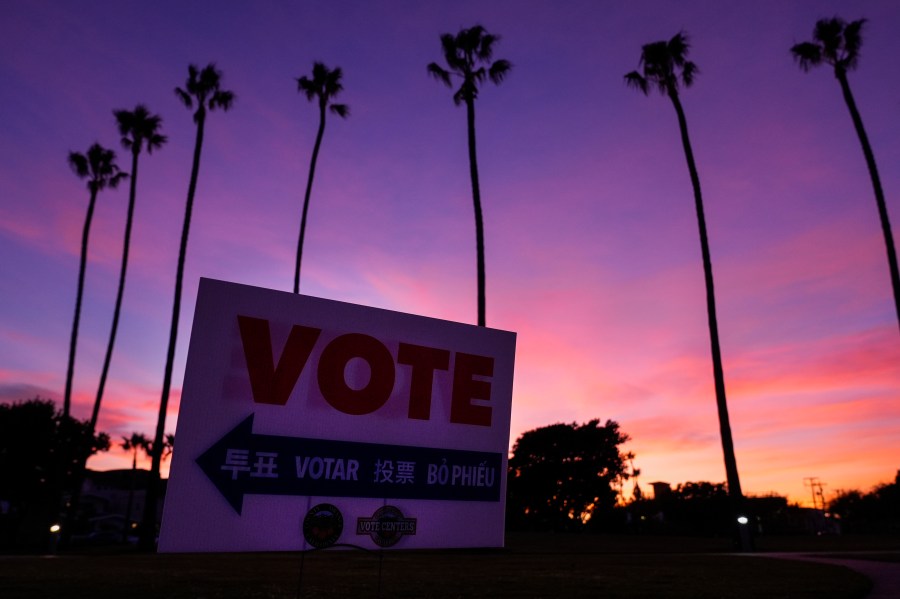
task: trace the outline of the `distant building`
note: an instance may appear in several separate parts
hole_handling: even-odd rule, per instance
[[[144,510],[149,471],[124,469],[122,470],[98,471],[87,470],[78,507],[75,528],[72,539],[73,544],[105,544],[119,542],[133,534],[143,515]],[[161,517],[167,480],[163,480],[157,511],[158,519]]]
[[[657,500],[670,498],[672,496],[673,492],[670,484],[666,482],[651,482],[650,485],[653,489],[653,499]]]

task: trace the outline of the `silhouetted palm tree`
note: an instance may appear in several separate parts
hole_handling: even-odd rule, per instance
[[[194,65],[189,65],[189,75],[184,89],[176,88],[175,93],[188,109],[195,109],[193,119],[196,125],[196,137],[178,260],[171,326],[157,426],[153,444],[151,468],[140,539],[140,547],[145,550],[152,550],[154,543],[160,468],[165,434],[165,425],[176,345],[185,259],[203,140],[205,122],[208,111],[219,109],[226,111],[230,109],[235,98],[233,92],[221,89],[221,73],[212,63],[200,70]]]
[[[161,147],[167,140],[166,136],[160,134],[161,117],[150,114],[145,105],[137,105],[133,111],[121,110],[114,111],[123,147],[131,152],[132,158],[130,189],[119,280],[111,330],[90,422],[90,430],[93,431],[96,427],[115,342],[125,285],[135,202],[138,173],[138,157],[145,144],[148,154]]]
[[[151,455],[151,442],[143,433],[132,433],[131,437],[122,437],[123,440],[121,444],[122,449],[126,451],[132,451],[133,459],[130,486],[129,494],[125,514],[125,519],[122,534],[122,543],[127,542],[128,533],[131,529],[133,500],[136,487],[137,457],[139,451],[143,451],[147,456]]]
[[[71,400],[73,376],[84,284],[89,236],[98,192],[106,187],[115,188],[127,174],[120,171],[115,162],[115,152],[94,143],[85,154],[70,152],[68,158],[69,165],[79,178],[86,179],[90,197],[88,208],[83,228],[75,311],[70,343],[64,397],[61,437],[63,441],[60,448],[57,477],[58,485],[53,491],[53,501],[60,506],[60,512],[66,519],[60,544],[65,547],[70,539],[80,493],[81,478],[80,474],[88,455],[82,456],[78,444],[73,442],[71,426]],[[66,484],[71,484],[72,498],[67,509],[62,500]]]
[[[847,72],[856,68],[859,58],[862,41],[861,33],[865,18],[848,23],[837,17],[820,20],[816,23],[813,34],[814,41],[797,44],[791,48],[791,52],[801,68],[807,73],[812,67],[825,63],[833,67],[835,76],[840,84],[844,99],[848,107],[855,129],[860,141],[872,182],[886,246],[898,325],[900,327],[900,271],[885,199],[876,164],[875,158],[847,79]]]
[[[734,450],[726,397],[724,376],[718,331],[712,266],[699,178],[688,133],[686,120],[679,96],[679,81],[686,87],[691,86],[698,71],[695,64],[687,59],[689,45],[686,33],[680,32],[668,41],[659,41],[642,46],[640,62],[642,72],[634,71],[625,75],[626,83],[648,95],[653,88],[670,98],[676,111],[685,155],[693,188],[698,222],[706,287],[708,320],[713,364],[714,383],[728,488],[736,518],[743,509],[743,497]],[[745,526],[741,526],[741,545],[744,550],[750,550],[749,534]]]
[[[462,83],[453,96],[454,104],[466,104],[469,160],[476,228],[478,307],[478,326],[485,326],[485,267],[483,223],[477,163],[474,102],[478,95],[479,87],[487,77],[495,84],[501,83],[512,67],[509,61],[501,59],[491,62],[494,44],[499,40],[499,36],[488,33],[482,26],[478,25],[460,31],[455,36],[449,33],[441,35],[441,43],[448,70],[432,61],[427,67],[428,73],[452,89],[452,77],[458,77]]]
[[[158,133],[161,121],[160,117],[149,113],[145,106],[139,104],[133,112],[122,110],[114,111],[123,147],[132,153],[132,165],[129,198],[119,280],[111,329],[90,421],[88,425],[92,435],[96,428],[115,343],[125,285],[136,194],[136,186],[138,174],[138,156],[145,144],[149,153],[163,145],[167,138]],[[67,534],[63,535],[63,546],[68,544],[79,502],[86,464],[90,454],[86,453],[76,456],[77,464],[73,479],[72,497],[69,508]]]
[[[298,86],[298,91],[304,93],[310,102],[318,98],[319,112],[319,125],[310,164],[301,219],[301,224],[298,242],[293,292],[299,294],[299,285],[301,262],[308,208],[317,160],[325,127],[326,117],[326,108],[340,117],[345,118],[349,115],[349,107],[344,104],[335,104],[331,101],[344,89],[341,82],[342,72],[340,67],[330,70],[322,62],[314,62],[312,78],[304,76],[297,78]]]
[[[85,275],[89,235],[98,192],[106,187],[115,188],[127,174],[120,171],[115,162],[115,152],[94,143],[85,154],[70,152],[68,156],[69,165],[80,179],[88,179],[87,186],[90,193],[88,208],[83,228],[75,310],[71,335],[64,395],[63,411],[64,421],[69,418],[71,409],[71,399],[73,375]]]

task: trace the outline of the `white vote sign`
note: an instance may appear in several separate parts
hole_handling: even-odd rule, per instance
[[[372,548],[502,547],[503,541],[506,477],[515,346],[515,333],[201,278],[188,356],[159,546],[163,552],[297,550],[344,544]]]

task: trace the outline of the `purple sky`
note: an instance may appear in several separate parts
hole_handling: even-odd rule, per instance
[[[745,493],[777,492],[808,502],[803,477],[816,476],[826,483],[826,497],[841,488],[863,488],[894,478],[900,452],[900,347],[883,242],[868,173],[837,82],[826,67],[804,75],[793,62],[788,48],[808,38],[821,17],[868,18],[860,66],[849,78],[876,154],[896,236],[900,235],[900,37],[900,4],[884,1],[760,2],[409,2],[7,2],[0,25],[0,401],[62,396],[87,190],[66,166],[66,154],[97,141],[117,151],[122,169],[130,169],[110,111],[143,103],[162,117],[169,143],[154,155],[142,154],[130,266],[123,313],[100,425],[113,436],[153,431],[162,380],[178,245],[194,138],[193,122],[171,90],[184,84],[188,64],[216,62],[237,99],[231,112],[210,114],[188,254],[170,428],[173,432],[199,276],[290,291],[303,191],[318,118],[315,107],[296,91],[295,77],[310,73],[314,59],[342,68],[350,118],[328,120],[308,220],[301,291],[312,295],[470,323],[475,321],[475,247],[463,108],[453,106],[450,91],[427,76],[425,65],[441,59],[439,35],[478,23],[501,36],[495,55],[515,64],[502,86],[487,85],[477,101],[478,145],[486,232],[488,325],[519,333],[511,441],[525,430],[557,422],[615,419],[630,436],[642,482],[725,481],[713,391],[702,270],[692,193],[671,102],[657,94],[647,98],[624,86],[623,74],[637,68],[641,45],[687,31],[700,76],[682,95],[704,192],[715,275],[727,389],[739,469]],[[101,193],[92,232],[75,383],[74,415],[89,417],[112,316],[128,186]],[[99,468],[126,466],[127,454],[117,449],[90,464]]]

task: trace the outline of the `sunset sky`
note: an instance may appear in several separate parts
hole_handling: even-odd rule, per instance
[[[134,431],[153,434],[160,396],[179,241],[194,138],[192,118],[172,92],[185,81],[188,64],[216,63],[237,98],[231,112],[209,115],[190,240],[169,429],[174,432],[198,280],[201,276],[290,291],[301,208],[318,113],[297,90],[295,78],[310,73],[314,59],[342,68],[349,119],[329,118],[319,159],[308,222],[301,289],[305,294],[469,323],[476,322],[475,241],[463,108],[454,106],[451,91],[426,75],[426,64],[442,60],[438,35],[479,23],[500,36],[495,55],[515,65],[502,86],[486,85],[476,103],[478,147],[486,235],[487,325],[518,333],[510,445],[524,431],[551,423],[614,419],[629,434],[641,482],[725,481],[716,414],[697,220],[674,110],[667,98],[626,89],[622,75],[637,68],[641,45],[687,31],[699,76],[682,95],[704,194],[715,277],[728,400],[741,481],[747,494],[777,493],[810,503],[804,477],[820,477],[827,493],[890,481],[900,466],[900,345],[883,240],[868,172],[837,82],[827,66],[805,74],[793,62],[789,47],[810,37],[820,17],[867,18],[860,66],[849,77],[876,155],[896,237],[900,231],[900,3],[889,1],[462,1],[146,2],[13,0],[0,8],[0,401],[62,397],[88,189],[67,167],[66,156],[97,141],[116,150],[120,167],[130,171],[130,156],[120,145],[111,110],[143,104],[162,117],[168,145],[141,160],[128,283],[100,427],[117,439]],[[112,317],[128,194],[126,185],[100,194],[91,237],[72,412],[81,419],[90,415]],[[128,455],[118,447],[88,463],[101,469],[129,466]]]

